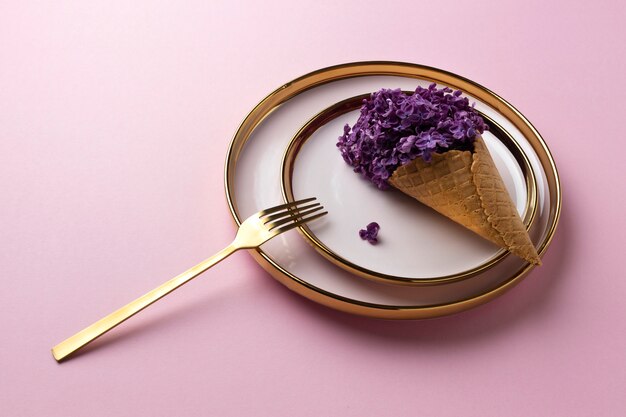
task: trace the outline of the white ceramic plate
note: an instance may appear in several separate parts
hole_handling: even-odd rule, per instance
[[[282,164],[282,176],[285,202],[316,195],[331,214],[322,222],[315,222],[302,227],[303,234],[323,256],[340,267],[365,278],[403,284],[427,285],[468,278],[491,267],[503,259],[507,252],[396,190],[381,191],[358,175],[342,159],[336,145],[338,137],[346,124],[353,125],[358,118],[363,96],[356,96],[331,106],[314,117],[295,135],[286,152]],[[492,120],[484,116],[491,129],[482,135],[524,223],[529,227],[535,218],[537,201],[536,180],[528,159],[512,137]],[[378,245],[372,246],[358,237],[358,230],[374,220],[381,226]]]
[[[506,102],[483,87],[461,77],[433,68],[410,64],[383,62],[347,64],[320,70],[297,79],[279,88],[258,104],[244,120],[230,145],[226,166],[226,191],[229,204],[237,224],[256,211],[281,203],[281,160],[284,151],[293,136],[306,122],[323,109],[346,98],[386,88],[414,89],[418,85],[426,86],[432,81],[464,91],[480,110],[501,125],[518,143],[530,162],[538,183],[537,216],[529,232],[541,255],[545,251],[554,233],[560,213],[560,187],[554,163],[543,140],[529,122]],[[279,281],[300,294],[331,307],[354,313],[387,318],[424,318],[457,312],[487,301],[518,282],[533,267],[518,258],[509,256],[490,269],[469,279],[432,286],[418,287],[397,286],[366,280],[349,273],[324,259],[295,230],[274,238],[253,254],[256,260]],[[438,257],[442,262],[428,262],[423,269],[434,276],[463,268],[493,253],[493,248],[443,218],[434,216],[411,201],[371,190],[359,183],[359,178],[343,165],[339,155],[317,172],[309,172],[312,178],[329,167],[349,185],[344,198],[332,199],[320,190],[320,201],[354,203],[346,196],[363,194],[373,199],[367,215],[356,219],[347,229],[361,226],[371,220],[381,220],[383,230],[391,230],[396,223],[383,216],[380,206],[397,205],[398,215],[430,218],[430,222],[419,223],[435,234],[442,235],[437,244],[440,249],[447,243],[455,248]],[[498,165],[505,171],[509,189],[517,196],[519,176],[505,153],[501,153],[496,144],[490,140],[490,149],[497,155]],[[331,213],[314,226],[319,233],[333,218],[333,213],[343,213],[336,207],[329,207]],[[378,257],[377,249],[354,241],[364,250]],[[297,176],[304,187],[308,177],[304,171]],[[384,239],[395,246],[391,235]],[[419,216],[415,216],[415,210],[422,210]],[[428,247],[415,249],[428,252]]]

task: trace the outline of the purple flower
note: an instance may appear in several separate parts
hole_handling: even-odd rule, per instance
[[[380,228],[379,224],[375,222],[370,222],[366,227],[366,229],[359,230],[359,235],[361,239],[366,240],[371,244],[375,244],[378,242],[377,237]]]
[[[436,84],[432,84],[427,88],[417,87],[414,93],[407,94],[399,89],[381,89],[363,101],[359,118],[353,126],[346,125],[337,145],[344,159],[355,170],[383,190],[388,188],[387,180],[397,167],[420,157],[429,162],[433,153],[438,153],[453,149],[472,150],[475,138],[487,129],[485,122],[459,90],[455,91],[447,87],[437,89]]]

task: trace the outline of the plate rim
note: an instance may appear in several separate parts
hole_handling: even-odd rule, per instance
[[[355,263],[337,253],[318,238],[307,224],[297,227],[304,238],[311,244],[313,248],[330,262],[347,271],[363,278],[389,284],[416,286],[436,285],[464,280],[486,271],[509,256],[510,252],[505,249],[501,248],[491,256],[475,266],[456,273],[431,277],[419,277],[397,276],[388,274],[371,269]],[[303,146],[313,135],[320,128],[330,121],[348,112],[357,110],[363,101],[369,94],[361,94],[344,99],[330,105],[320,111],[308,120],[304,124],[292,137],[283,154],[281,162],[281,191],[285,203],[294,202],[292,177],[295,163]],[[536,216],[538,201],[537,182],[533,167],[524,151],[511,134],[489,116],[477,110],[494,131],[499,131],[500,135],[493,133],[496,138],[507,148],[522,170],[526,185],[526,203],[522,220],[527,231],[533,226]],[[499,136],[504,135],[506,139]]]
[[[545,236],[538,249],[540,257],[546,251],[552,241],[560,219],[562,204],[562,193],[560,179],[554,159],[545,141],[530,121],[508,102],[490,90],[471,80],[448,71],[425,65],[394,61],[360,61],[340,64],[319,69],[301,76],[277,88],[256,104],[241,122],[228,146],[224,171],[225,193],[230,212],[237,227],[242,223],[234,197],[233,178],[239,155],[247,139],[238,144],[239,138],[247,136],[275,109],[291,98],[309,89],[338,80],[366,76],[400,76],[423,79],[455,87],[481,100],[501,113],[519,129],[524,136],[531,136],[535,139],[531,145],[537,151],[537,156],[542,166],[550,169],[551,177],[546,175],[551,198],[549,218],[553,220],[548,223]],[[293,291],[320,304],[349,313],[379,318],[396,319],[419,319],[436,317],[460,312],[487,302],[513,287],[525,277],[533,266],[528,264],[519,268],[506,280],[495,287],[483,293],[456,301],[437,304],[393,306],[362,301],[335,294],[304,281],[276,263],[260,247],[250,252],[254,259],[274,278]],[[272,102],[276,103],[265,112],[261,111]]]

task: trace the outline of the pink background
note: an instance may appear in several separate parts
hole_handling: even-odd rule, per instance
[[[626,414],[626,280],[624,276],[625,192],[622,144],[626,111],[624,1],[424,2],[318,1],[220,2],[1,2],[0,7],[0,269],[0,416],[337,416],[400,415],[447,416],[622,416]],[[288,80],[321,67],[350,61],[375,59],[417,62],[453,71],[488,86],[519,108],[544,135],[558,163],[564,190],[563,216],[557,235],[541,266],[516,288],[495,301],[464,314],[423,322],[391,322],[346,315],[311,303],[274,282],[246,253],[240,253],[95,343],[81,355],[59,366],[50,355],[50,346],[225,246],[235,231],[224,197],[222,170],[227,146],[240,120],[266,94]]]

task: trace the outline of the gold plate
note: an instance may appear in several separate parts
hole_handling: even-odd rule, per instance
[[[474,276],[493,266],[510,253],[502,248],[493,256],[475,267],[457,273],[435,277],[402,277],[375,271],[350,261],[331,249],[318,238],[308,225],[304,225],[299,228],[306,239],[311,241],[313,247],[323,256],[336,265],[354,274],[367,279],[401,285],[430,285],[459,280]],[[364,100],[370,94],[364,94],[341,101],[323,110],[308,121],[294,136],[286,150],[281,164],[282,168],[281,185],[285,202],[290,202],[294,201],[292,178],[294,165],[300,151],[305,142],[323,125],[341,115],[360,108]],[[537,185],[534,172],[531,165],[523,151],[507,131],[485,114],[477,110],[489,127],[491,133],[502,142],[515,158],[524,176],[526,188],[526,204],[521,217],[528,231],[537,213]]]
[[[526,146],[533,151],[532,164],[542,168],[538,178],[542,183],[539,195],[542,201],[540,233],[535,241],[539,255],[544,254],[552,239],[559,220],[561,208],[561,191],[558,173],[553,159],[546,144],[537,131],[526,118],[507,102],[489,90],[474,82],[446,71],[420,65],[395,62],[359,62],[339,65],[319,70],[296,79],[278,88],[257,104],[241,123],[230,144],[226,158],[225,175],[226,197],[235,222],[240,225],[242,218],[236,196],[238,163],[245,167],[245,160],[239,159],[253,133],[266,118],[292,100],[315,88],[323,88],[334,82],[342,83],[364,77],[402,77],[435,82],[463,91],[496,111],[527,140]],[[487,302],[520,282],[533,266],[526,264],[508,270],[497,282],[469,295],[462,295],[440,302],[413,304],[408,303],[370,302],[367,297],[347,295],[315,285],[302,279],[280,264],[262,249],[251,252],[255,260],[277,280],[292,290],[312,300],[332,308],[356,314],[389,319],[413,319],[434,317],[459,312]],[[451,286],[473,282],[473,279],[444,285]],[[508,260],[491,271],[499,269],[501,265],[510,266]],[[431,287],[419,287],[414,289],[424,291]]]
[[[307,224],[299,228],[304,237],[312,243],[312,247],[328,260],[334,264],[358,276],[376,281],[405,285],[430,285],[454,281],[469,278],[490,268],[510,253],[502,248],[495,255],[472,268],[453,274],[434,277],[405,277],[382,273],[357,264],[343,257],[319,239]],[[292,138],[284,154],[281,165],[281,185],[283,196],[285,202],[294,202],[294,197],[292,179],[294,165],[301,148],[319,128],[337,117],[360,108],[364,100],[370,94],[364,94],[343,100],[324,109],[309,120]],[[477,110],[489,127],[491,133],[509,150],[516,160],[524,176],[527,193],[524,211],[521,216],[528,231],[535,217],[537,209],[537,188],[536,179],[531,165],[523,151],[511,135],[489,116]]]

